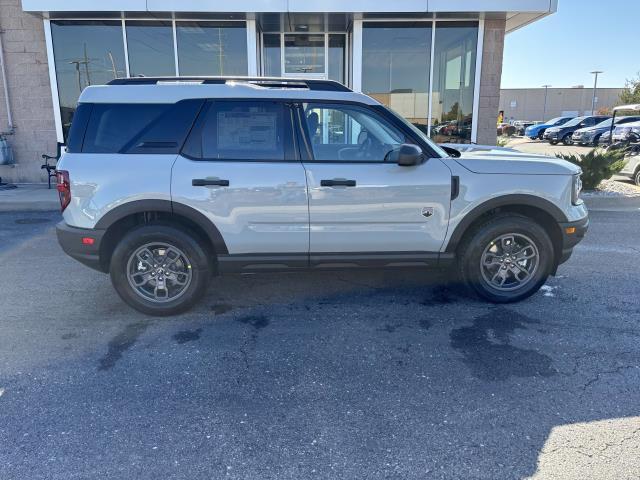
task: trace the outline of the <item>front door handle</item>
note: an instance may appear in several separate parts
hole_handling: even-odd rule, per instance
[[[355,187],[356,185],[356,181],[354,180],[340,179],[323,179],[325,180],[321,180],[320,185],[324,187],[337,186]]]
[[[192,186],[225,186],[225,187],[229,186],[229,180],[224,179],[220,179],[214,178],[210,179],[192,179]]]

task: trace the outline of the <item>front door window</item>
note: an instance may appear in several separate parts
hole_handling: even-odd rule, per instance
[[[358,106],[339,105],[305,104],[304,109],[307,136],[311,145],[314,160],[319,161],[372,162],[372,161],[383,162],[390,152],[406,141],[404,135],[377,115]]]

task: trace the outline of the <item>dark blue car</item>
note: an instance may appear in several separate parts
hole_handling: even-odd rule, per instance
[[[525,129],[525,136],[531,139],[536,139],[542,140],[545,132],[547,128],[558,126],[563,124],[575,117],[563,116],[565,117],[556,117],[548,121],[541,124],[535,125],[530,126]]]

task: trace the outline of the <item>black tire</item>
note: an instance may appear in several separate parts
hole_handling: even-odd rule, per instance
[[[540,130],[537,136],[538,140],[543,140],[544,138],[544,136],[545,130]]]
[[[599,145],[600,137],[602,135],[596,135],[593,140],[592,142],[592,146],[597,147]]]
[[[458,250],[458,266],[459,276],[463,283],[474,295],[493,303],[507,303],[516,302],[527,298],[537,292],[547,279],[554,267],[554,248],[549,236],[543,227],[528,217],[516,214],[503,214],[481,224],[467,235]],[[524,235],[533,241],[538,251],[538,264],[530,279],[518,289],[507,291],[500,290],[491,285],[482,274],[481,264],[483,252],[496,238],[509,233]]]
[[[110,275],[113,286],[123,301],[135,309],[143,313],[154,316],[167,316],[181,313],[191,308],[206,292],[213,269],[212,254],[197,235],[185,229],[163,224],[148,224],[133,228],[117,244],[110,261]],[[127,272],[130,259],[139,248],[156,242],[175,247],[183,253],[187,260],[186,267],[191,273],[190,282],[177,298],[164,301],[159,303],[145,298],[136,291],[129,281]]]
[[[558,142],[555,140],[549,140],[549,143],[552,145],[557,145]]]
[[[562,138],[562,143],[566,146],[568,146],[572,144],[573,143],[572,139],[572,135],[573,134],[569,133]]]
[[[640,186],[640,169],[638,169],[635,174],[634,179],[634,181],[635,185]]]

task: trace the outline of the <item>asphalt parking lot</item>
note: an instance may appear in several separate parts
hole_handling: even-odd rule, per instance
[[[53,229],[58,213],[0,213],[0,353],[0,479],[223,479],[430,479],[595,478],[628,479],[640,477],[640,246],[640,212],[594,212],[588,237],[544,289],[526,302],[507,306],[495,306],[470,300],[422,272],[353,272],[225,277],[214,281],[206,299],[196,310],[175,318],[153,319],[133,312],[117,298],[107,276],[90,270],[61,254]]]
[[[590,146],[570,145],[565,145],[561,143],[552,146],[548,141],[532,140],[526,137],[511,137],[506,145],[508,147],[516,149],[521,152],[554,156],[557,154],[585,154],[594,148]]]

